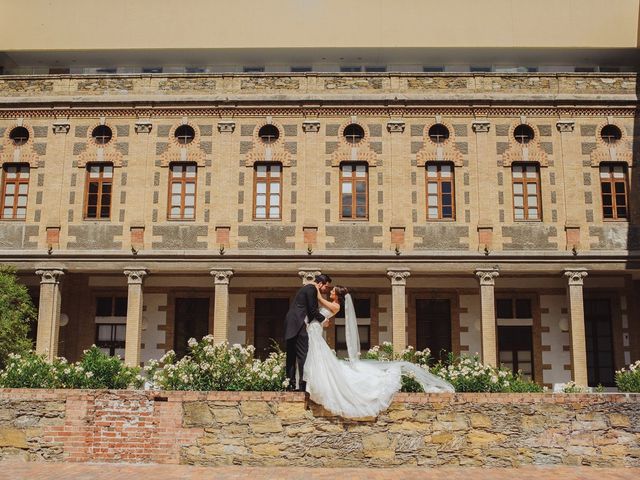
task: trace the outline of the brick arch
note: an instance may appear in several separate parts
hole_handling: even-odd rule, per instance
[[[540,141],[540,132],[537,126],[528,121],[514,121],[510,124],[508,135],[509,143],[509,147],[502,155],[502,166],[510,168],[513,163],[522,162],[538,163],[540,167],[548,167],[548,157],[545,151],[541,148]],[[534,131],[534,138],[527,144],[521,144],[516,141],[514,135],[515,128],[521,125],[527,125]]]
[[[0,159],[0,164],[28,164],[30,168],[38,168],[41,162],[42,156],[37,153],[33,148],[35,135],[32,126],[27,123],[20,124],[16,122],[7,128],[3,136],[2,142],[4,146]],[[20,146],[16,146],[10,138],[11,131],[17,127],[25,127],[29,133],[29,138],[27,142]]]
[[[179,162],[185,162],[194,163],[199,167],[204,167],[206,164],[206,155],[200,144],[201,136],[198,126],[188,120],[174,124],[170,129],[168,139],[168,147],[165,152],[160,155],[160,167],[168,168],[172,163]],[[176,129],[184,125],[190,126],[194,131],[194,140],[188,144],[180,144],[175,136]]]
[[[598,167],[602,162],[624,163],[629,167],[633,167],[633,148],[632,144],[633,138],[629,138],[624,126],[614,122],[601,122],[596,129],[596,147],[591,153],[591,167]],[[620,140],[616,144],[610,145],[603,140],[601,134],[603,128],[610,124],[614,125],[620,129],[622,135]]]
[[[451,163],[456,167],[462,167],[464,163],[463,155],[456,146],[455,141],[455,131],[452,124],[447,121],[437,121],[433,120],[425,125],[423,132],[423,146],[416,154],[416,166],[423,167],[430,162],[440,162]],[[443,143],[435,143],[428,135],[429,129],[436,124],[443,124],[449,131],[449,136]]]

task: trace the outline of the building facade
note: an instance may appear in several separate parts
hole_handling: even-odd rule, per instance
[[[74,73],[10,74],[29,67],[33,52],[5,48],[5,75],[0,76],[0,162],[3,168],[0,207],[0,262],[14,265],[40,305],[35,335],[37,351],[74,360],[93,343],[137,366],[170,350],[185,354],[188,339],[212,333],[217,341],[255,344],[261,355],[282,338],[284,315],[297,288],[320,271],[353,290],[363,349],[389,340],[397,348],[430,348],[434,356],[477,353],[487,364],[503,364],[549,386],[573,379],[581,384],[613,386],[613,371],[640,358],[640,197],[637,191],[638,138],[637,13],[632,43],[624,36],[594,51],[596,37],[580,40],[594,59],[616,57],[617,66],[549,72],[531,67],[525,71],[430,71],[346,71],[186,73]],[[494,65],[502,50],[499,40],[481,37],[487,48],[477,53],[478,62]],[[344,323],[338,318],[326,337],[339,353],[344,349]],[[564,65],[580,65],[585,51],[567,47]],[[538,50],[534,64],[557,63],[552,53],[529,40]],[[70,55],[55,45],[39,55],[48,62]],[[360,45],[362,58],[345,60],[372,66],[376,60]],[[515,66],[524,51],[513,46],[506,54]],[[285,41],[260,63],[288,52]],[[77,57],[100,59],[99,46]],[[422,45],[422,55],[442,55]],[[316,53],[305,53],[308,65]]]

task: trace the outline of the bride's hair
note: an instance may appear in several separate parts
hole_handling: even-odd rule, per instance
[[[338,302],[342,305],[344,303],[344,299],[347,294],[349,294],[349,290],[345,287],[344,286],[336,285],[334,288],[336,292],[338,299],[337,297]]]

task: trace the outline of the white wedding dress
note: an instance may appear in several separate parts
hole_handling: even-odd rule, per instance
[[[349,418],[376,416],[389,407],[395,393],[401,390],[401,374],[413,376],[427,393],[454,392],[453,387],[447,382],[416,365],[405,361],[392,361],[388,362],[359,359],[360,344],[354,307],[350,295],[345,296],[345,330],[349,357],[348,361],[338,359],[323,337],[323,328],[317,320],[307,325],[309,347],[304,369],[304,378],[310,398],[334,414]],[[319,312],[328,319],[333,315],[328,309],[322,307]]]

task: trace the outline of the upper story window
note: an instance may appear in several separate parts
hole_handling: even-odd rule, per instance
[[[3,168],[2,191],[1,204],[2,202],[1,215],[1,219],[7,219],[24,220],[26,216],[30,170],[29,166],[24,164],[14,165],[5,164]]]
[[[27,128],[20,126],[13,128],[10,132],[9,137],[15,146],[19,146],[23,145],[27,143],[29,139],[29,131]]]
[[[279,130],[274,124],[268,124],[261,127],[258,133],[259,138],[266,144],[270,144],[275,143],[278,139],[280,135]]]
[[[258,164],[255,166],[254,185],[254,219],[259,220],[281,220],[282,195],[282,164]]]
[[[491,70],[492,70],[490,66],[471,66],[470,69],[471,72],[480,72],[478,73],[486,72],[484,73],[491,72]]]
[[[197,168],[196,164],[188,163],[175,163],[170,166],[169,192],[170,198],[168,219],[189,220],[195,219],[195,206],[197,173]]]
[[[613,220],[628,219],[627,182],[627,172],[626,165],[620,164],[600,164],[600,179],[602,196],[603,214],[604,219]]]
[[[437,144],[443,143],[450,137],[450,133],[447,127],[442,124],[438,123],[433,125],[429,128],[428,135],[433,142]]]
[[[427,219],[434,220],[455,219],[454,200],[454,180],[453,165],[446,163],[429,163],[426,167],[427,212]]]
[[[291,68],[291,72],[296,73],[306,72],[310,72],[312,71],[312,67],[308,66],[292,66]]]
[[[528,125],[524,124],[519,124],[514,130],[513,136],[516,141],[521,144],[527,144],[534,139],[535,134],[532,128]]]
[[[110,217],[112,190],[113,174],[113,165],[106,163],[102,164],[98,163],[87,164],[86,186],[85,215],[85,219],[109,219]]]
[[[178,143],[182,145],[186,145],[191,143],[195,138],[195,130],[189,125],[180,125],[175,131],[174,135]]]
[[[347,163],[340,166],[340,219],[353,219],[364,220],[368,219],[368,168],[366,164],[362,163]]]
[[[365,66],[365,72],[380,73],[388,71],[386,70],[388,69],[384,66]]]
[[[622,133],[619,127],[612,124],[608,124],[603,127],[600,132],[600,136],[604,142],[610,145],[617,143],[622,137]]]
[[[163,72],[163,68],[161,67],[143,67],[142,69],[142,73],[149,73],[154,74],[161,73]]]
[[[247,66],[243,67],[243,72],[248,73],[261,73],[265,71],[265,67],[263,66]]]
[[[112,132],[111,128],[105,125],[100,125],[94,128],[91,135],[95,142],[99,145],[103,145],[108,143],[112,138]]]
[[[423,72],[429,73],[440,72],[444,72],[445,69],[444,66],[424,66],[423,68]]]
[[[362,71],[362,67],[360,66],[341,66],[340,68],[340,72],[347,73],[351,73],[360,72]]]
[[[358,143],[364,138],[365,134],[364,129],[360,125],[356,124],[351,124],[344,128],[343,135],[347,143],[354,145]]]
[[[540,184],[539,169],[537,164],[513,164],[512,169],[513,195],[514,215],[514,220],[541,220],[541,205]]]

